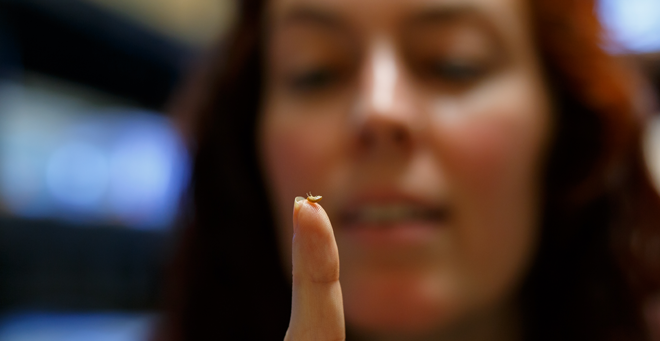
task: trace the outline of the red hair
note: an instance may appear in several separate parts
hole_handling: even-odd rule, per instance
[[[559,143],[569,149],[575,149],[577,144],[593,143],[597,146],[583,155],[576,155],[575,151],[561,150],[556,152],[570,158],[583,158],[582,167],[570,167],[574,178],[568,185],[561,197],[565,205],[581,205],[608,192],[617,192],[622,205],[620,214],[621,224],[617,228],[615,241],[619,248],[621,264],[632,277],[631,281],[640,297],[660,289],[660,202],[643,155],[642,137],[643,127],[653,109],[648,104],[647,91],[639,73],[622,59],[606,52],[602,47],[614,43],[609,40],[596,14],[596,3],[592,0],[532,0],[533,20],[539,49],[556,91],[570,97],[569,101],[578,101],[585,111],[590,111],[598,123],[587,126],[576,125],[572,130],[579,130],[586,135],[590,133],[595,135]],[[566,160],[571,165],[578,160]]]

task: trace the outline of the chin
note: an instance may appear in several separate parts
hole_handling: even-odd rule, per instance
[[[342,285],[342,289],[344,293],[344,306],[347,325],[356,331],[372,334],[403,335],[414,336],[429,335],[448,327],[460,316],[457,296],[450,286],[436,278],[413,278],[399,275],[380,279],[370,278],[352,281]]]

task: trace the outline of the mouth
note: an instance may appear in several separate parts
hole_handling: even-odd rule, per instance
[[[447,204],[426,202],[421,200],[399,197],[392,197],[384,199],[363,200],[351,205],[349,209],[345,210],[341,218],[341,231],[361,243],[393,245],[424,243],[434,238],[450,221],[450,210]]]
[[[418,222],[441,223],[448,218],[448,212],[446,208],[442,207],[425,207],[420,205],[407,203],[387,203],[383,204],[367,204],[349,211],[344,214],[343,221],[347,226],[362,226],[378,228],[388,228],[402,223],[411,222]]]

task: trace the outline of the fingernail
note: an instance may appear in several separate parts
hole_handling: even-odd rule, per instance
[[[298,209],[299,210],[303,203],[305,199],[306,198],[302,197],[298,196],[299,197],[295,197],[294,202],[294,219],[297,214]]]
[[[302,197],[298,196],[299,197],[295,197],[294,201],[293,220],[293,226],[294,234],[297,229],[297,218],[298,212],[303,203],[305,199],[306,198]]]

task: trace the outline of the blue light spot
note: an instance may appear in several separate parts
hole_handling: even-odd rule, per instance
[[[171,225],[178,211],[179,198],[187,180],[185,176],[188,162],[184,147],[178,137],[176,132],[169,122],[161,117],[136,115],[133,119],[118,123],[117,129],[120,133],[115,136],[111,151],[110,161],[111,169],[109,195],[109,207],[114,217],[126,224],[141,228],[161,228]]]
[[[612,45],[606,47],[616,53],[624,53],[629,51],[639,53],[644,53],[660,51],[660,1],[656,0],[601,0],[599,7],[599,14],[612,39],[614,40]]]
[[[108,181],[108,163],[101,150],[92,145],[81,142],[71,142],[59,148],[50,158],[47,167],[46,173],[47,185],[53,196],[61,203],[74,209],[87,209],[95,207],[105,192]]]
[[[111,203],[116,214],[127,220],[143,220],[148,217],[152,216],[154,209],[158,207],[160,202],[167,197],[173,159],[161,146],[156,145],[157,141],[148,138],[146,139],[124,140],[117,146],[111,158],[112,169],[111,196]]]

